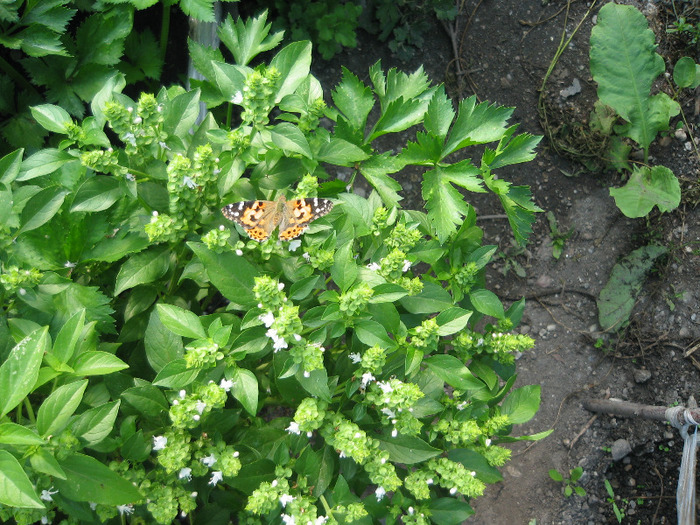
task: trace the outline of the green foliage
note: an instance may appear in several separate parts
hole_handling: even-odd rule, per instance
[[[646,276],[658,258],[667,253],[667,249],[661,246],[649,245],[640,248],[625,257],[613,267],[610,278],[601,292],[597,302],[600,326],[604,330],[618,330],[626,325]]]
[[[563,483],[563,492],[566,497],[570,497],[574,492],[577,495],[582,497],[586,495],[585,489],[577,484],[583,473],[583,467],[577,467],[570,470],[568,478],[564,478],[564,476],[555,469],[549,469],[549,475],[552,480]]]
[[[608,495],[607,501],[612,504],[613,510],[618,523],[622,523],[623,518],[624,519],[625,515],[624,511],[620,509],[615,501],[614,491],[609,481],[606,479],[604,482],[605,488]]]
[[[558,260],[561,255],[566,240],[575,232],[573,227],[566,232],[561,232],[555,217],[553,213],[550,211],[546,213],[550,229],[550,237],[552,241],[552,254],[554,258]]]
[[[598,95],[601,103],[610,107],[625,123],[611,127],[612,131],[639,144],[644,152],[644,163],[648,161],[649,146],[659,132],[669,129],[669,120],[680,112],[680,105],[663,92],[652,96],[650,93],[653,81],[665,70],[663,58],[655,51],[654,34],[648,27],[645,17],[635,7],[610,3],[601,8],[596,26],[592,29],[590,43],[590,64],[592,76],[598,84]],[[628,217],[643,217],[656,205],[662,211],[669,211],[679,206],[681,194],[679,181],[671,171],[662,167],[635,166],[626,187],[611,190],[621,211]],[[620,141],[613,141],[610,156],[620,166],[627,165],[626,153],[630,150],[623,147]],[[601,130],[610,129],[599,117],[593,119]]]
[[[526,187],[516,187],[493,174],[499,167],[531,160],[540,137],[518,134],[507,122],[513,110],[467,99],[455,109],[442,87],[431,86],[422,69],[410,75],[372,66],[369,87],[346,69],[327,108],[320,83],[310,73],[311,47],[308,42],[291,43],[254,70],[245,64],[280,41],[262,16],[244,23],[227,20],[218,30],[237,63],[228,65],[218,51],[191,44],[193,59],[205,78],[191,92],[175,86],[131,100],[116,81],[91,99],[92,115],[80,120],[60,105],[38,104],[31,109],[36,122],[56,136],[55,145],[27,155],[20,149],[0,159],[0,302],[0,408],[1,520],[22,523],[68,518],[77,523],[105,522],[125,513],[149,523],[171,523],[180,512],[197,522],[304,520],[363,521],[459,523],[473,513],[468,501],[502,478],[498,471],[511,454],[501,443],[546,436],[509,437],[514,425],[529,421],[539,408],[539,386],[515,388],[515,354],[533,347],[533,339],[511,332],[525,309],[522,299],[507,309],[485,285],[485,268],[497,248],[483,245],[474,210],[459,191],[493,192],[504,206],[516,239],[524,244],[537,210]],[[333,211],[311,224],[301,239],[258,243],[220,215],[220,207],[233,201],[277,197],[312,198],[319,194],[334,199]],[[400,176],[407,165],[424,172],[423,192],[428,212],[401,209]],[[423,130],[398,153],[379,150],[374,140],[417,126]],[[211,111],[197,124],[201,101],[240,117],[237,125],[217,121]],[[361,175],[374,190],[365,199],[345,190]],[[350,183],[330,179],[339,166],[353,169]],[[468,158],[469,146],[484,146],[478,166]],[[330,129],[318,125],[322,116],[334,122]]]

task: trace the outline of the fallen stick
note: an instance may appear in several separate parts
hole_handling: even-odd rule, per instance
[[[639,418],[670,422],[674,426],[679,428],[687,424],[698,424],[700,421],[700,410],[696,408],[686,408],[682,406],[678,406],[669,408],[661,406],[646,405],[628,402],[620,400],[610,399],[605,400],[601,399],[596,400],[590,399],[583,402],[583,407],[592,412],[605,413],[624,417]]]

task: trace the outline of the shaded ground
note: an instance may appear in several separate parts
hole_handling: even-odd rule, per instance
[[[617,523],[602,480],[609,479],[614,489],[618,505],[627,515],[623,523],[676,523],[675,494],[683,442],[676,430],[655,422],[600,416],[595,417],[580,406],[583,399],[611,397],[656,405],[685,404],[700,384],[700,371],[684,352],[700,340],[700,209],[694,206],[698,198],[698,162],[684,146],[688,139],[672,135],[652,145],[653,162],[667,166],[684,178],[684,193],[694,186],[696,196],[671,214],[635,220],[624,218],[609,195],[608,187],[622,185],[617,175],[585,173],[580,164],[557,154],[545,138],[535,161],[501,172],[504,179],[531,186],[537,205],[554,213],[561,231],[575,228],[559,260],[553,259],[549,225],[541,213],[526,252],[513,251],[506,221],[497,217],[479,221],[485,232],[485,244],[498,244],[505,256],[490,266],[490,284],[507,304],[523,296],[529,298],[521,329],[537,339],[535,350],[520,357],[518,385],[541,384],[542,406],[534,420],[513,430],[515,436],[555,429],[543,442],[515,444],[513,459],[504,469],[504,482],[490,487],[484,497],[473,502],[476,514],[468,523],[489,525],[581,523]],[[455,32],[461,76],[457,75],[452,43],[445,30],[436,26],[432,40],[410,64],[398,62],[369,38],[356,50],[339,55],[331,64],[317,62],[314,72],[327,86],[338,83],[341,63],[367,82],[368,67],[381,57],[384,69],[395,66],[411,72],[422,63],[434,82],[446,82],[452,98],[477,94],[480,99],[515,107],[513,121],[521,123],[521,130],[543,135],[537,109],[538,91],[566,26],[567,37],[586,14],[589,5],[574,2],[565,24],[565,3],[534,0],[468,1]],[[632,323],[619,341],[598,331],[596,299],[616,262],[634,249],[654,240],[669,247],[672,254],[648,283],[635,309]],[[554,70],[546,89],[552,124],[585,119],[596,96],[588,66],[588,45],[593,19],[589,14]],[[585,470],[580,485],[588,491],[585,497],[564,498],[561,485],[549,480],[549,468],[565,473],[579,465]],[[665,7],[647,13],[668,65],[678,58],[663,32]],[[408,206],[422,207],[419,184],[403,180]],[[633,452],[614,463],[609,450],[618,439],[627,440]],[[473,200],[480,216],[502,213],[493,199]],[[684,109],[694,131],[698,125],[697,102],[686,97]],[[559,91],[572,85],[576,78],[582,93],[564,99]],[[510,265],[514,260],[525,269],[525,277],[518,277]],[[598,339],[607,347],[606,353],[593,345]]]

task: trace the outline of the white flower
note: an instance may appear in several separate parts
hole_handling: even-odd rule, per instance
[[[310,377],[310,373],[309,371],[305,371],[304,370],[303,375],[305,378],[309,378]]]
[[[139,125],[137,124],[141,124],[143,120],[140,116],[136,116],[138,117],[134,118],[133,123]]]
[[[295,251],[302,245],[301,240],[297,239],[293,240],[289,242],[288,250],[291,252]]]
[[[490,438],[488,439],[486,439],[485,442],[486,447],[489,447],[491,445],[492,441]]]
[[[67,268],[75,268],[76,265],[77,264],[69,261],[66,261],[66,263],[64,263],[64,267]]]
[[[184,400],[187,394],[185,390],[183,389],[179,391],[179,397]]]
[[[124,140],[125,142],[129,142],[132,146],[136,146],[136,143],[135,136],[133,133],[129,132],[124,135]]]
[[[131,173],[126,173],[125,177],[126,177],[127,180],[131,182],[135,181],[135,176]]]
[[[167,443],[167,437],[163,436],[154,436],[153,439],[153,450],[156,451],[162,450],[166,447]]]
[[[367,265],[368,270],[369,269],[375,271],[379,270],[381,267],[379,263],[373,262]]]
[[[311,258],[308,252],[305,252],[302,256],[307,262],[310,261]]]
[[[349,358],[353,364],[357,364],[361,362],[362,359],[360,354],[356,352],[354,353],[350,353],[348,357],[350,357]]]
[[[298,334],[293,334],[293,338],[298,342],[301,341],[302,337]]]
[[[179,471],[178,476],[179,479],[185,479],[189,482],[192,478],[192,477],[191,473],[192,469],[188,467],[184,467]]]
[[[314,523],[314,525],[322,525],[328,520],[328,516],[320,516],[318,517],[317,517]]]
[[[291,421],[289,426],[286,429],[287,432],[299,435],[301,431],[300,430],[298,423],[294,421]]]
[[[282,291],[283,290],[285,285],[283,284],[285,283],[279,282],[277,286],[279,291]]]
[[[405,273],[406,272],[410,269],[412,264],[411,263],[409,260],[404,260],[404,263],[402,271]]]
[[[159,214],[158,211],[154,210],[152,213],[153,218],[154,217],[158,217]]]
[[[163,149],[169,150],[171,149],[165,142],[161,141],[157,144]]]
[[[18,293],[19,291],[19,294],[23,296],[26,295],[27,292],[26,289],[22,288],[19,288]]]
[[[237,91],[232,97],[231,102],[238,105],[242,103],[243,99],[243,95],[241,91]]]
[[[235,252],[237,256],[241,256],[243,255],[243,251],[240,249],[236,249]]]
[[[217,460],[214,454],[212,452],[212,454],[208,456],[201,459],[201,462],[205,464],[207,467],[211,467],[215,464]]]
[[[369,372],[367,372],[362,375],[361,386],[362,389],[365,389],[368,383],[371,381],[375,380],[375,376]]]
[[[221,471],[214,471],[208,484],[212,485],[216,485],[217,483],[223,479],[223,475]]]
[[[375,491],[375,493],[377,500],[377,501],[381,501],[384,497],[386,495],[386,491],[383,487],[379,486]]]
[[[377,382],[377,384],[381,389],[384,393],[389,393],[393,392],[393,388],[389,382]]]
[[[431,478],[430,478],[426,480],[426,484],[428,485],[432,485],[434,482],[435,481]]]
[[[452,495],[454,495],[457,491],[456,487],[452,487],[449,492]]]
[[[395,412],[387,407],[385,407],[381,409],[381,412],[391,419],[393,419],[396,417]]]
[[[229,392],[233,386],[234,382],[231,380],[222,379],[219,386],[227,392]]]
[[[293,516],[285,515],[287,514],[283,514],[282,513],[281,518],[285,525],[295,525],[295,520]]]
[[[218,229],[222,232],[225,231],[225,226],[222,224],[221,224]]]
[[[129,515],[133,513],[134,509],[133,504],[129,504],[125,505],[121,505],[117,506],[117,510],[119,511],[120,515],[125,515],[123,514]]]
[[[392,431],[391,436],[395,438],[395,436],[396,438],[398,433],[396,428],[395,427]]]
[[[274,352],[284,348],[288,348],[288,344],[284,338],[278,336],[277,330],[270,328],[265,335],[273,340],[273,346]]]
[[[41,500],[49,502],[53,501],[52,496],[54,494],[58,493],[58,491],[56,490],[51,490],[55,487],[51,487],[50,489],[46,490],[42,490],[40,497]]]
[[[202,401],[198,401],[195,405],[195,408],[200,415],[203,414],[204,410],[207,408],[207,404],[206,403]]]
[[[48,525],[50,523],[47,516],[42,516],[40,523],[43,525]]]
[[[283,507],[286,507],[287,503],[288,503],[292,502],[295,498],[292,496],[287,494],[283,494],[279,499],[280,503]]]
[[[183,185],[185,185],[190,189],[195,189],[197,186],[193,179],[186,175],[183,179]]]

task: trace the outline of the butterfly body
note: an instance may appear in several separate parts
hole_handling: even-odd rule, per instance
[[[334,203],[328,199],[317,198],[295,199],[287,201],[282,194],[276,201],[258,200],[245,201],[229,204],[221,209],[224,216],[242,226],[251,239],[259,242],[263,242],[268,239],[277,226],[279,226],[279,239],[285,241],[291,240],[301,235],[312,221],[330,212]]]

